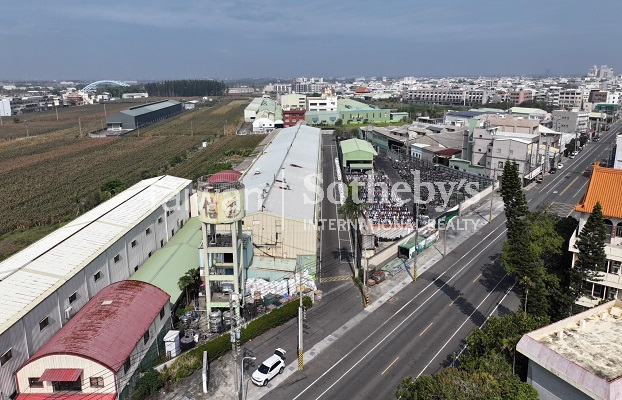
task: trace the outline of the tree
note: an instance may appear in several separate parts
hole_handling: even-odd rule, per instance
[[[355,228],[354,239],[354,268],[356,271],[359,267],[359,257],[358,234],[359,230],[358,223],[359,218],[363,216],[363,211],[367,208],[367,204],[359,198],[359,187],[358,182],[354,181],[349,185],[347,185],[347,193],[346,198],[338,210],[339,215],[351,221],[354,221]],[[356,199],[353,197],[356,196]]]
[[[501,181],[501,190],[506,218],[507,234],[507,239],[504,243],[501,259],[507,272],[513,274],[517,277],[522,294],[521,301],[524,309],[542,316],[548,316],[548,292],[546,283],[548,278],[537,244],[533,242],[529,218],[529,211],[519,175],[518,166],[513,160],[509,160],[505,163]]]
[[[576,151],[576,143],[575,139],[571,139],[570,142],[565,145],[565,149],[567,153],[572,153]]]
[[[576,302],[583,294],[584,281],[588,280],[593,281],[598,281],[602,279],[600,272],[605,271],[607,261],[605,251],[605,243],[607,236],[606,228],[604,222],[601,205],[598,201],[594,207],[592,212],[577,237],[575,248],[579,250],[572,270],[570,282],[570,292]]]
[[[186,295],[186,304],[189,304],[189,296],[188,289],[189,287],[193,289],[199,286],[200,280],[200,276],[198,268],[194,268],[189,270],[183,275],[179,278],[178,282],[178,286],[180,290],[185,291]]]

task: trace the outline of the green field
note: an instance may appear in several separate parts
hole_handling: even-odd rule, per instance
[[[104,107],[86,106],[59,110],[59,121],[57,125],[48,121],[50,113],[28,114],[29,121],[39,127],[39,135],[10,140],[0,140],[0,201],[7,206],[0,208],[0,260],[49,233],[49,229],[72,219],[110,197],[110,193],[102,189],[103,184],[116,180],[126,188],[144,178],[166,174],[195,179],[199,176],[233,166],[244,158],[239,154],[249,154],[263,139],[264,135],[236,136],[235,129],[242,120],[246,102],[238,100],[230,101],[226,100],[210,108],[205,107],[185,112],[173,118],[140,130],[140,136],[136,133],[126,137],[94,139],[79,135],[79,128],[66,125],[78,115],[87,124],[97,125]],[[15,133],[13,125],[0,125],[0,137],[9,137]],[[209,143],[206,148],[201,147],[203,142]],[[124,104],[121,109],[127,108],[128,104]]]

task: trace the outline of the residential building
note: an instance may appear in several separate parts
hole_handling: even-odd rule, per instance
[[[579,234],[583,228],[596,203],[600,202],[607,231],[607,236],[605,244],[605,251],[607,259],[606,269],[602,276],[602,280],[586,282],[585,288],[587,297],[582,297],[577,303],[590,308],[603,299],[618,299],[622,297],[622,199],[619,195],[619,190],[622,186],[622,170],[618,169],[601,167],[596,162],[592,168],[591,177],[583,197],[575,208],[575,218],[579,219],[579,224],[572,236],[569,243],[569,249],[573,254],[572,266],[577,261],[578,250],[575,245]]]
[[[189,199],[192,189],[192,181],[170,176],[160,176],[139,182],[0,263],[0,366],[0,391],[5,395],[10,395],[16,391],[13,374],[27,359],[31,357],[92,298],[102,289],[112,283],[127,279],[157,250],[164,246],[169,240],[190,217]]]
[[[501,131],[498,127],[491,127],[489,128],[475,128],[472,135],[471,144],[471,164],[475,166],[483,166],[485,169],[485,175],[491,178],[499,177],[503,171],[504,164],[508,160],[512,160],[517,163],[520,176],[526,180],[534,179],[538,172],[539,162],[538,158],[539,142],[539,135],[535,134],[529,134],[505,132]]]
[[[574,109],[581,109],[583,106],[583,91],[579,89],[566,89],[560,91],[559,98],[559,107],[567,110]]]
[[[18,400],[39,400],[43,398],[66,398],[112,400],[128,400],[142,370],[151,366],[152,362],[164,353],[163,338],[168,328],[172,328],[168,294],[153,285],[143,282],[126,280],[109,285],[98,293],[58,331],[31,357],[15,372]],[[40,327],[56,317],[51,316],[39,322]]]
[[[110,115],[106,118],[107,130],[112,131],[133,130],[156,122],[174,116],[182,111],[182,103],[174,100],[164,100],[156,102],[144,104],[130,108],[126,110]]]
[[[542,121],[546,119],[548,114],[546,111],[539,109],[535,108],[515,107],[511,107],[509,110],[510,115],[514,117],[527,119],[538,120]]]
[[[613,168],[617,169],[622,170],[622,134],[617,134],[616,139],[616,148],[614,157]]]
[[[517,351],[528,358],[527,382],[536,389],[540,400],[584,400],[593,399],[614,400],[622,398],[622,345],[618,339],[622,334],[622,301],[614,300],[523,335],[516,347]]]
[[[294,93],[289,94],[280,95],[280,102],[283,109],[284,110],[294,109],[299,110],[307,110],[307,96],[304,94]]]
[[[587,132],[588,127],[589,113],[585,111],[579,111],[575,109],[574,111],[558,110],[554,110],[552,113],[552,129],[559,132],[570,133],[582,133]]]
[[[533,92],[531,91],[520,90],[516,91],[510,91],[507,95],[507,100],[512,103],[515,104],[520,104],[526,101],[532,101],[533,99]]]
[[[283,126],[288,127],[293,126],[305,121],[305,117],[306,113],[305,109],[292,109],[294,108],[286,109],[285,108],[282,110]]]
[[[324,97],[308,97],[307,100],[306,111],[311,112],[325,111],[332,112],[337,111],[338,105],[338,101],[336,96],[326,96]]]

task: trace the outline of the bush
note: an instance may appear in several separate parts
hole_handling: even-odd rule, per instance
[[[186,377],[191,375],[194,371],[202,367],[203,352],[207,351],[210,361],[221,357],[232,349],[229,332],[218,337],[181,355],[170,365],[166,379],[171,379],[177,382]],[[279,326],[297,316],[299,301],[293,301],[283,306],[276,309],[269,313],[250,322],[246,329],[242,330],[240,341],[242,344],[266,332],[271,329]],[[309,308],[313,305],[310,298],[304,296],[303,301],[303,306]]]
[[[137,384],[132,395],[132,400],[142,400],[155,393],[162,387],[164,386],[165,381],[165,377],[157,371],[152,368],[145,372],[137,382]]]

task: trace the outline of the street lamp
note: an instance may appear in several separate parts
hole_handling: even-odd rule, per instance
[[[240,400],[244,400],[245,396],[244,389],[245,388],[244,381],[244,363],[245,359],[256,360],[256,357],[252,357],[248,356],[247,357],[243,357],[241,361],[241,389],[239,393],[240,395]]]

